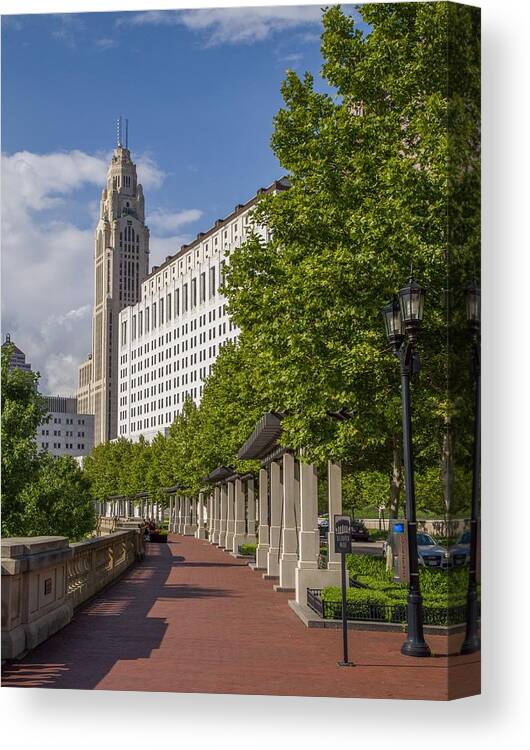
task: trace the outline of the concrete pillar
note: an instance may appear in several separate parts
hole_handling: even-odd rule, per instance
[[[190,499],[190,525],[189,534],[195,535],[197,528],[197,522],[198,500],[197,496],[192,496]]]
[[[224,548],[226,543],[227,529],[227,520],[228,498],[227,482],[222,482],[220,489],[220,513],[219,520],[220,518],[219,531],[219,547]]]
[[[340,464],[328,461],[328,504],[329,522],[328,545],[328,570],[341,570],[341,555],[335,552],[334,516],[337,514],[342,514],[342,473]]]
[[[192,509],[191,497],[185,495],[184,500],[184,520],[182,534],[185,535],[191,535],[193,534],[191,517]]]
[[[233,554],[238,554],[239,550],[239,546],[246,543],[247,539],[245,515],[245,495],[243,491],[242,481],[241,478],[236,478],[234,485],[234,534],[232,548]]]
[[[258,509],[259,515],[258,538],[258,543],[256,551],[256,568],[266,570],[270,540],[269,527],[268,477],[267,469],[261,468],[259,472],[258,483]]]
[[[198,497],[197,514],[197,529],[195,535],[197,539],[206,539],[206,530],[204,500],[204,493],[199,493]]]
[[[185,498],[182,494],[179,498],[179,534],[184,534],[185,516]]]
[[[208,496],[207,515],[208,513],[207,520],[208,538],[211,544],[212,543],[214,528],[214,495],[212,490]]]
[[[220,487],[215,485],[213,495],[213,532],[211,540],[213,544],[219,544],[220,528]]]
[[[267,558],[267,577],[279,577],[279,572],[280,542],[282,501],[282,496],[280,474],[280,465],[277,461],[272,461],[269,468],[270,476],[270,537],[269,548]]]
[[[247,535],[248,543],[255,543],[256,539],[256,506],[254,484],[254,478],[249,478],[247,481],[247,486],[246,490],[247,494]]]
[[[231,552],[233,549],[233,543],[235,526],[234,505],[234,481],[229,481],[227,484],[227,524],[226,539],[224,548]]]
[[[295,459],[292,454],[287,453],[283,454],[283,516],[282,549],[279,568],[279,590],[295,590],[295,572],[298,560],[298,544],[295,511],[296,496],[295,479]]]
[[[318,519],[318,484],[315,466],[300,461],[300,488],[301,514],[299,540],[299,558],[295,577],[296,581],[297,601],[299,600],[298,594],[299,588],[303,586],[303,596],[299,599],[305,598],[306,588],[311,586],[306,583],[307,576],[305,571],[318,571],[319,542]]]

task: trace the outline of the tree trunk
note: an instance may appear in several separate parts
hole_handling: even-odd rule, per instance
[[[394,434],[393,439],[393,456],[392,471],[390,485],[390,495],[391,499],[390,510],[390,518],[398,518],[401,492],[403,482],[402,473],[402,449],[401,442],[398,436]]]
[[[451,511],[452,490],[454,475],[452,441],[451,427],[450,422],[446,422],[442,443],[441,468],[441,472],[442,490],[446,513],[448,519]]]

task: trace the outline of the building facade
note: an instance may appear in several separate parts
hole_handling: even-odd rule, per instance
[[[25,371],[31,371],[31,364],[26,362],[26,356],[24,352],[17,347],[11,339],[10,333],[7,333],[4,343],[2,345],[2,349],[12,346],[12,351],[9,358],[9,370],[18,369]]]
[[[73,457],[81,457],[89,454],[94,445],[94,415],[79,413],[77,399],[73,397],[47,396],[45,399],[48,412],[48,419],[40,425],[37,431],[37,445],[39,450],[45,450],[55,456],[69,455]]]
[[[149,441],[159,432],[166,433],[188,397],[200,403],[204,383],[223,344],[238,337],[238,330],[227,315],[226,300],[219,291],[225,266],[232,251],[246,239],[251,231],[256,231],[266,242],[270,237],[265,227],[253,227],[250,214],[261,194],[285,190],[290,186],[285,177],[266,188],[261,188],[247,203],[237,205],[232,213],[224,219],[220,219],[206,232],[199,233],[193,242],[184,246],[173,256],[168,256],[163,264],[154,268],[141,285],[141,299],[120,311],[119,323],[118,436],[136,440],[142,435]]]
[[[145,223],[145,209],[142,185],[138,183],[136,167],[132,160],[129,149],[121,143],[121,129],[108,171],[106,187],[102,191],[99,220],[96,228],[94,266],[94,303],[92,325],[92,351],[89,357],[79,368],[77,392],[80,412],[94,415],[94,441],[96,445],[117,437],[119,352],[118,336],[120,311],[126,306],[135,304],[140,298],[141,286],[149,271],[149,230]]]

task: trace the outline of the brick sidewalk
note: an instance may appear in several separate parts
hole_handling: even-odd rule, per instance
[[[349,631],[350,656],[356,668],[337,668],[341,647],[341,630],[307,629],[287,605],[290,594],[273,592],[271,581],[264,581],[259,573],[251,571],[243,560],[238,560],[204,541],[174,536],[167,545],[150,544],[145,562],[136,566],[115,585],[76,612],[71,624],[30,653],[24,660],[3,667],[2,686],[280,695],[395,698],[441,700],[474,694],[480,689],[480,656],[442,657],[415,660],[400,655],[403,634]],[[428,637],[432,651],[440,653],[447,647],[444,637]],[[449,686],[447,665],[451,662],[453,676]],[[451,642],[451,649],[458,649],[459,642]]]

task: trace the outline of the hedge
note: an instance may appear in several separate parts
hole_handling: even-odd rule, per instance
[[[257,545],[255,544],[244,544],[239,546],[239,554],[246,556],[251,556],[255,557],[256,553],[256,549]]]

